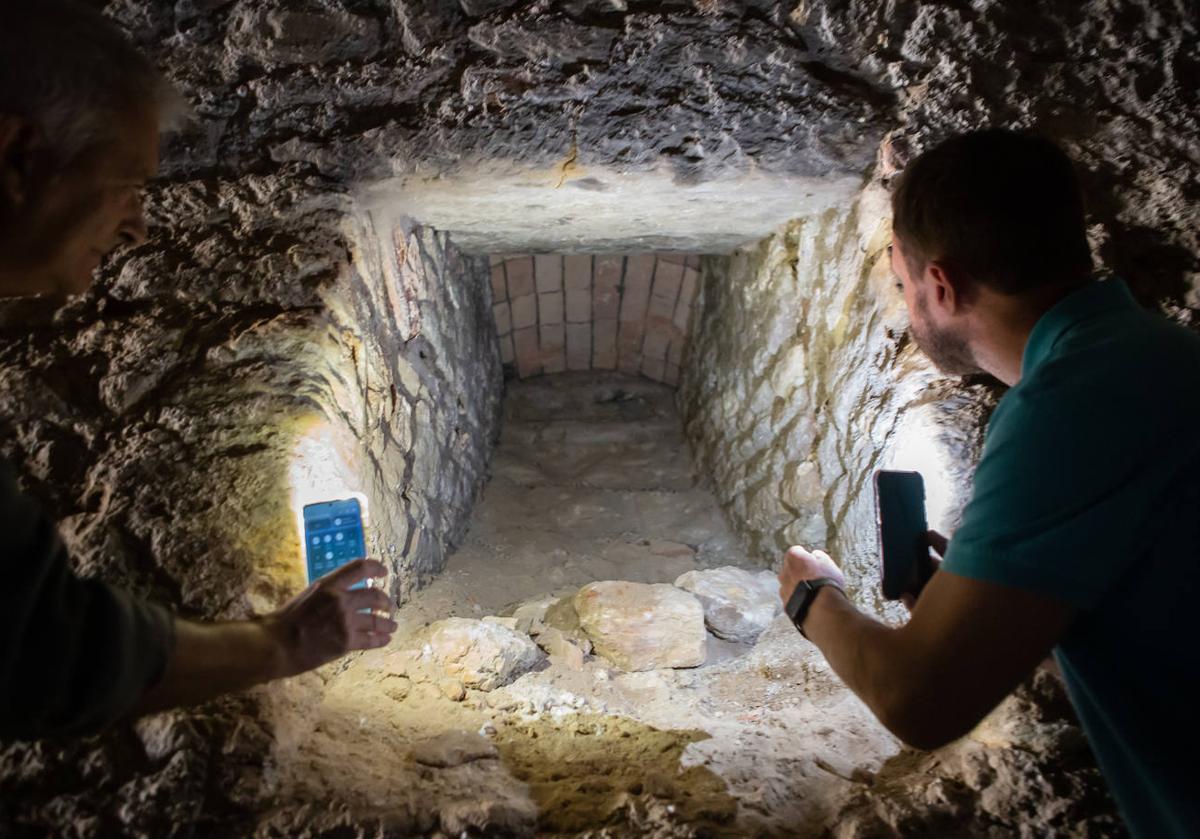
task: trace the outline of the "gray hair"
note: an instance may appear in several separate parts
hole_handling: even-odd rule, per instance
[[[158,111],[161,129],[177,128],[188,116],[187,103],[153,64],[136,49],[114,23],[95,10],[68,0],[0,0],[0,113],[27,118],[41,129],[50,145],[65,161],[111,138],[115,116],[137,106],[152,106]]]

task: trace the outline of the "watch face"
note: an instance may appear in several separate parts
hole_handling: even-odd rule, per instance
[[[805,580],[798,583],[793,593],[786,604],[785,611],[790,619],[795,622],[798,615],[811,595],[813,588],[809,582]]]

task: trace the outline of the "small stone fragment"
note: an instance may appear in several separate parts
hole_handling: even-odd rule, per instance
[[[553,627],[546,627],[536,639],[538,646],[550,656],[552,661],[559,662],[574,670],[582,670],[584,661],[584,651],[577,645],[567,638],[561,630]]]
[[[549,596],[521,603],[514,611],[512,616],[516,623],[515,630],[536,636],[541,630],[547,610],[559,600],[555,597]]]
[[[461,730],[451,730],[419,742],[414,745],[411,753],[414,760],[423,765],[440,768],[450,768],[483,759],[493,759],[498,757],[497,748],[486,738],[477,733]]]
[[[707,634],[705,630],[703,609],[695,596],[671,585],[638,583],[623,581],[606,581],[586,585],[575,595],[574,604],[582,627],[592,640],[596,652],[626,671],[638,671],[699,666],[705,661]]]
[[[574,603],[574,595],[563,597],[557,600],[546,610],[543,621],[545,627],[557,629],[567,640],[580,647],[584,654],[591,653],[593,648],[591,640],[582,627]]]
[[[454,702],[460,702],[466,697],[466,691],[462,682],[456,679],[442,679],[439,683],[439,688],[444,696]]]
[[[392,699],[396,701],[404,701],[411,691],[412,685],[412,681],[408,678],[404,676],[392,676],[384,680],[383,685],[384,693]]]
[[[677,578],[674,585],[694,594],[702,604],[706,624],[713,634],[723,639],[745,643],[754,643],[775,617],[781,612],[782,606],[779,596],[779,585],[777,577],[769,571],[751,571],[730,566],[715,569],[690,571]]]

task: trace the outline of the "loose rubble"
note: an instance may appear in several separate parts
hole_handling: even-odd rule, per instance
[[[447,679],[455,680],[465,687],[489,691],[506,684],[533,667],[543,658],[542,654],[528,636],[497,623],[463,618],[449,618],[434,624],[417,639],[420,646],[422,664],[432,664]],[[448,694],[461,695],[451,684],[447,689]]]

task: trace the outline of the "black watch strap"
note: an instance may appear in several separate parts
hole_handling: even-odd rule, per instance
[[[831,586],[844,593],[840,584],[832,578],[824,577],[810,580],[803,580],[799,582],[786,604],[785,611],[796,627],[804,635],[802,626],[813,601],[820,588],[827,586]]]

